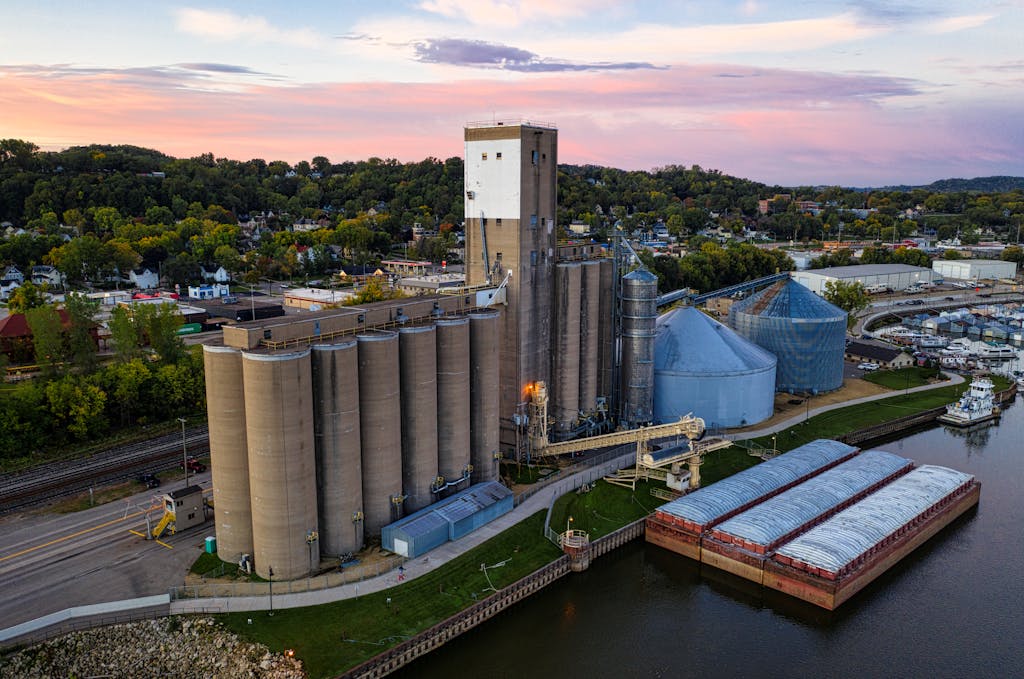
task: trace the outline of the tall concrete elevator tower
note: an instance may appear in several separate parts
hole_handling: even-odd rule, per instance
[[[465,129],[465,191],[466,271],[467,285],[498,285],[507,279],[500,364],[500,423],[500,452],[510,458],[517,454],[517,418],[524,416],[528,384],[550,380],[551,323],[556,237],[557,128],[548,124],[520,121],[469,123]]]

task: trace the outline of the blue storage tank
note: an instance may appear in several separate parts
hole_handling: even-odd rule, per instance
[[[488,481],[473,486],[446,498],[382,528],[381,543],[383,548],[405,557],[414,558],[435,548],[450,540],[456,540],[513,509],[514,501],[512,491],[496,481]]]
[[[834,390],[842,387],[847,313],[817,295],[804,286],[790,279],[779,282],[732,306],[730,310],[730,324],[737,333],[775,355],[778,360],[776,372],[776,389],[780,391],[820,393]]]
[[[658,318],[654,350],[654,420],[659,423],[673,422],[690,412],[703,419],[711,427],[733,427],[754,424],[769,418],[773,413],[777,361],[774,355],[743,338],[727,327],[693,307],[686,306],[675,309]]]

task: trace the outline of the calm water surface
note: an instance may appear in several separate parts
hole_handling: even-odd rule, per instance
[[[1024,677],[1024,431],[1024,405],[1012,404],[998,425],[968,435],[942,426],[878,447],[923,463],[940,464],[973,474],[982,482],[981,503],[832,614],[638,541],[594,562],[587,573],[568,577],[407,668],[404,677],[688,677]]]

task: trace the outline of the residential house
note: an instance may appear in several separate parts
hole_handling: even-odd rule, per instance
[[[4,282],[6,281],[0,281],[0,301],[7,301],[9,298],[11,293],[20,286],[16,281]]]
[[[159,285],[159,276],[157,272],[153,272],[147,268],[135,269],[130,271],[128,276],[129,282],[139,289],[156,289]]]
[[[2,278],[0,280],[4,285],[14,282],[20,285],[24,283],[24,275],[15,265],[10,265],[4,270]]]
[[[881,367],[887,369],[897,369],[909,367],[914,365],[914,359],[911,354],[895,348],[860,342],[852,342],[845,348],[845,358],[852,361],[869,362],[877,363]]]
[[[209,270],[205,267],[201,267],[201,276],[204,281],[212,281],[216,283],[228,283],[231,279],[230,273],[222,266],[221,266],[214,270]]]
[[[61,287],[64,277],[55,267],[46,265],[38,265],[32,267],[31,282],[37,285],[48,285],[51,287]]]

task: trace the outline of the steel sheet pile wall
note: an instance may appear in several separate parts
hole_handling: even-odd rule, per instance
[[[598,259],[582,262],[582,284],[580,300],[579,397],[578,410],[586,415],[596,412],[597,404],[599,373],[600,322],[600,264]]]
[[[614,262],[610,259],[601,259],[599,267],[600,271],[599,332],[600,339],[598,356],[599,368],[599,382],[598,391],[599,395],[608,398],[612,396],[614,363],[614,328],[613,317],[615,301],[614,296]]]
[[[842,462],[856,454],[858,448],[833,440],[815,440],[788,452],[661,506],[655,513],[656,517],[697,533],[701,533],[749,507],[791,487]]]
[[[232,348],[204,346],[204,360],[212,478],[214,490],[215,531],[218,542],[218,555],[228,561],[237,562],[241,554],[253,554],[252,514],[249,481],[248,449],[246,435],[245,401],[241,352]]]
[[[975,485],[974,476],[944,467],[924,465],[903,476],[861,501],[837,514],[825,522],[778,548],[775,559],[787,565],[832,579],[841,577],[852,570],[869,555],[904,530],[907,525],[936,508],[941,503]]]
[[[402,432],[402,488],[406,496],[404,512],[413,512],[431,503],[433,498],[431,490],[438,474],[437,350],[435,329],[433,325],[402,328],[399,332],[400,342],[400,357]]]
[[[838,509],[912,469],[913,461],[884,451],[873,450],[864,452],[841,464],[761,503],[717,525],[711,532],[712,538],[744,548],[758,554],[764,554],[812,523],[830,515]]]
[[[651,422],[653,418],[653,369],[655,330],[657,315],[657,276],[644,269],[637,269],[622,278],[621,381],[622,412],[621,421],[628,426],[635,426]]]
[[[551,373],[553,382],[550,415],[555,432],[570,432],[577,422],[580,402],[580,301],[582,274],[580,262],[562,262],[555,267],[555,307],[554,311],[555,341],[551,357],[552,365]]]
[[[246,434],[248,449],[255,569],[261,577],[268,578],[272,567],[276,578],[291,579],[307,575],[313,567],[306,536],[318,530],[310,349],[299,352],[275,355],[243,353],[243,374],[245,385]]]
[[[710,428],[745,426],[763,421],[773,415],[777,362],[775,356],[693,307],[688,306],[672,310],[658,319],[655,343],[654,384],[654,420],[660,423],[674,422],[688,413],[701,417]]]
[[[493,310],[475,310],[469,313],[470,323],[470,421],[471,461],[474,468],[473,483],[495,480],[498,476],[498,461],[495,456],[499,453],[499,350],[501,338],[500,312]]]
[[[776,388],[781,391],[818,393],[835,390],[842,386],[847,314],[795,281],[789,280],[780,282],[732,306],[730,310],[730,325],[741,335],[771,352],[778,358]]]
[[[470,463],[470,326],[468,317],[437,320],[437,406],[438,428],[438,473],[448,484],[462,476]]]
[[[402,495],[402,472],[401,447],[402,439],[398,333],[381,331],[358,335],[361,450],[363,481],[364,527],[367,535],[377,535],[384,526],[401,516],[400,504],[393,502]]]
[[[362,521],[353,520],[362,512],[362,482],[357,343],[354,339],[337,344],[312,346],[312,368],[314,395],[314,424],[317,470],[320,552],[325,556],[337,556],[358,551],[364,544]]]

